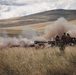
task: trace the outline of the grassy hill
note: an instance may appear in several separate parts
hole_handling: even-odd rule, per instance
[[[44,29],[44,25],[45,26],[51,23],[61,17],[63,17],[67,19],[69,21],[74,24],[76,24],[76,10],[68,10],[58,9],[56,10],[51,10],[39,13],[30,15],[28,16],[14,18],[12,19],[0,20],[0,29],[3,29],[8,31],[9,33],[7,34],[16,34],[20,33],[20,32],[24,27],[28,25],[40,31]]]

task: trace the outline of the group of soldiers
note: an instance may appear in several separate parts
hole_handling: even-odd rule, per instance
[[[65,45],[69,45],[71,42],[71,38],[69,33],[65,34],[67,33],[64,33],[61,38],[57,35],[55,38],[56,43],[57,47],[60,43],[63,43]]]
[[[76,38],[75,37],[71,37],[69,33],[62,33],[64,34],[60,37],[61,36],[57,35],[56,36],[52,42],[51,40],[47,42],[35,41],[35,44],[37,44],[41,46],[45,47],[45,43],[47,43],[51,45],[52,47],[57,46],[58,46],[60,50],[64,50],[66,46],[68,46],[75,45],[76,43]]]
[[[76,38],[75,37],[71,37],[69,33],[64,33],[61,38],[57,35],[55,38],[55,45],[59,47],[61,49],[59,50],[64,50],[66,46],[68,46],[75,45],[76,43]]]

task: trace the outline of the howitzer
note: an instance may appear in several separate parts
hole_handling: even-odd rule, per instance
[[[48,42],[42,41],[34,41],[35,44],[39,44],[42,43],[43,44]]]
[[[35,46],[36,44],[39,45],[39,46],[44,48],[45,47],[45,43],[48,43],[44,41],[34,41]]]
[[[56,45],[56,42],[54,41],[48,41],[48,44],[51,44],[52,47]]]

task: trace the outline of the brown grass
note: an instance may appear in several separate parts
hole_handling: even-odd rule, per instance
[[[20,33],[27,25],[26,25],[24,26],[18,26],[10,27],[2,28],[0,29],[7,30],[8,34],[10,35],[14,35],[15,33],[15,35]],[[53,21],[49,22],[45,22],[43,23],[31,24],[27,26],[29,26],[35,29],[40,32],[43,32],[45,27],[45,26],[49,25],[53,23]],[[76,20],[71,20],[73,21],[69,21],[69,23],[74,24],[76,24]],[[15,22],[15,21],[14,20],[14,22]]]
[[[71,20],[73,21],[69,21],[71,22],[69,23],[76,24],[76,20]]]
[[[65,53],[63,55],[57,47],[53,48],[49,47],[51,48],[37,49],[37,50],[34,48],[8,48],[0,50],[0,75],[76,75],[76,47],[68,47],[65,49]]]
[[[53,22],[46,22],[42,23],[32,24],[27,25],[29,26],[36,29],[37,28],[45,27],[47,25],[51,24]],[[17,26],[11,27],[1,28],[4,29],[11,29],[20,30],[24,29],[24,27],[28,26],[26,25],[24,26]]]
[[[65,49],[65,53],[64,54],[60,52],[60,51],[57,47],[53,48],[49,48],[39,49],[36,50],[35,48],[5,48],[4,50],[4,47],[0,47],[0,75],[76,75],[76,47],[68,47]],[[39,31],[43,31],[44,30],[44,26],[49,25],[47,24],[51,24],[47,22],[48,23],[42,23],[35,25],[29,25],[31,26]],[[14,27],[14,29],[12,28],[7,28],[7,29],[11,35],[13,34],[17,34],[25,27],[20,28],[22,27],[16,28],[18,27]],[[73,23],[75,23],[75,21],[70,22]]]
[[[16,26],[12,27],[0,28],[7,31],[9,35],[10,33],[11,35],[14,34],[19,34],[21,30],[22,31],[27,25],[24,26]],[[43,32],[46,25],[48,25],[52,23],[53,22],[46,22],[42,23],[32,24],[28,25],[29,26],[35,29],[40,32]]]

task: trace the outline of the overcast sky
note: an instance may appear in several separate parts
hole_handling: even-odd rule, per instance
[[[3,19],[15,17],[23,16],[32,14],[45,11],[55,9],[76,9],[76,0],[0,0],[0,19]]]

